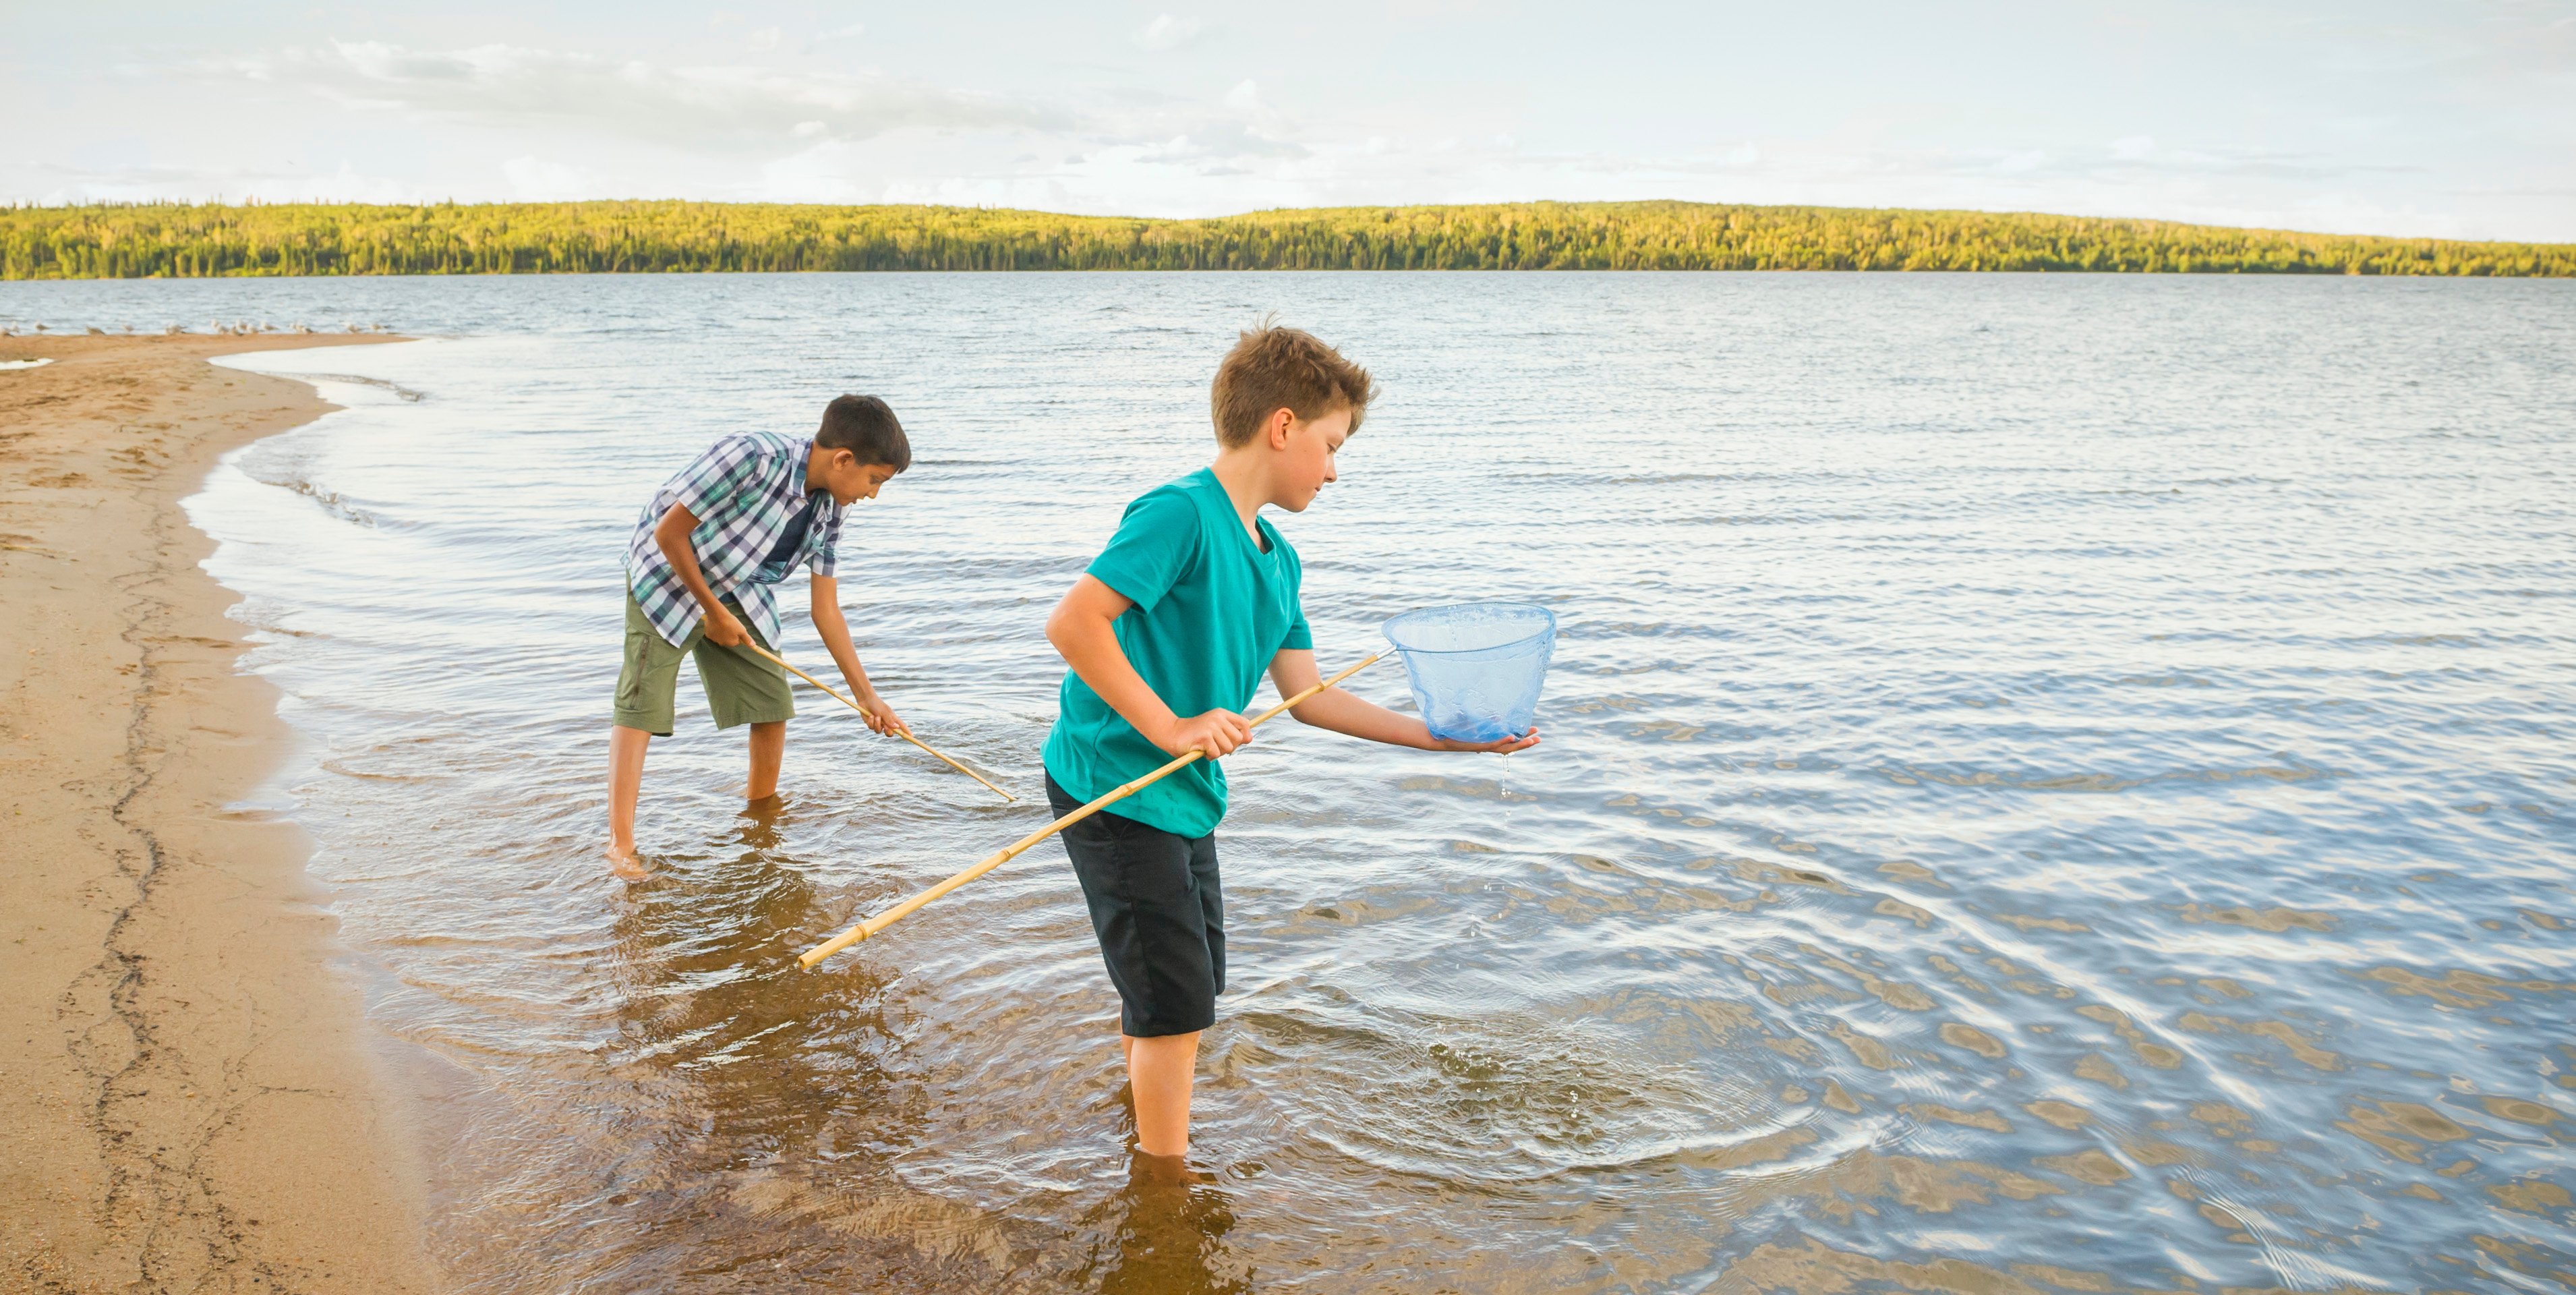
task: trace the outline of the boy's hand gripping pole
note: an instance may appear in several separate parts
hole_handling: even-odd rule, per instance
[[[741,646],[774,663],[863,715],[871,714],[864,707],[766,649],[756,641],[747,637]],[[966,766],[922,742],[907,731],[898,729],[897,735],[995,792],[1007,801],[1015,803],[1017,798],[987,780]]]
[[[799,956],[799,966],[808,970],[846,947],[870,937],[927,904],[981,876],[1065,828],[1088,817],[1204,756],[1204,750],[1192,749],[1141,778],[1129,782],[1080,807],[966,869],[847,930]],[[1382,658],[1383,653],[1373,653],[1362,661],[1278,703],[1249,721],[1255,727],[1336,685]]]

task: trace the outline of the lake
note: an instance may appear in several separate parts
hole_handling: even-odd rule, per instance
[[[190,505],[306,747],[262,803],[305,824],[372,1014],[419,1090],[436,1256],[464,1290],[1736,1291],[2537,1288],[2576,1283],[2576,1164],[2576,282],[2166,277],[1314,273],[654,277],[0,284],[0,319],[68,325],[380,322],[421,342],[243,357],[240,367],[314,377],[347,410],[234,453]],[[1211,458],[1205,385],[1234,331],[1275,310],[1373,369],[1386,391],[1310,512],[1284,516],[1326,672],[1379,648],[1386,617],[1475,598],[1542,602],[1563,622],[1534,751],[1507,758],[1398,752],[1279,721],[1229,763],[1235,802],[1220,835],[1234,976],[1200,1061],[1195,1154],[1211,1181],[1182,1189],[1129,1182],[1114,999],[1060,847],[1048,844],[806,975],[794,954],[1045,822],[1038,758],[1062,672],[1040,623],[1134,496]],[[1018,793],[1014,806],[803,690],[778,811],[744,815],[740,737],[713,733],[692,673],[648,766],[639,836],[657,877],[630,890],[599,859],[625,538],[654,487],[712,438],[743,429],[805,433],[841,391],[884,395],[912,434],[916,464],[847,523],[840,579],[863,660],[920,734]],[[789,659],[828,663],[789,589]],[[1381,701],[1404,696],[1392,662],[1351,683]]]

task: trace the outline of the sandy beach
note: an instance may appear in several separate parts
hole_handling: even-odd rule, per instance
[[[0,339],[0,360],[53,359],[0,377],[0,796],[9,849],[0,878],[0,1021],[0,1287],[38,1291],[418,1291],[431,1285],[421,1246],[418,1177],[354,990],[333,972],[334,924],[302,870],[306,844],[291,824],[228,810],[277,766],[289,739],[268,684],[237,669],[244,638],[224,611],[237,599],[198,567],[212,547],[179,510],[222,452],[332,409],[305,384],[208,366],[214,354],[383,340],[377,337],[98,336]]]

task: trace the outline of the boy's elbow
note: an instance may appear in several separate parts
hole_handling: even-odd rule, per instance
[[[656,525],[653,532],[657,544],[667,555],[676,549],[688,546],[696,522],[683,506],[674,504]]]
[[[1045,624],[1045,632],[1049,641],[1069,662],[1104,650],[1116,651],[1115,622],[1122,609],[1099,606],[1099,600],[1086,597],[1084,586],[1078,585],[1051,610]]]
[[[1060,603],[1050,614],[1045,623],[1044,630],[1049,643],[1062,655],[1070,659],[1069,640],[1072,635],[1072,614],[1066,606]]]

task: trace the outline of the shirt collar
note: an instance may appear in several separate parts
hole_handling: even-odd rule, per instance
[[[789,478],[792,493],[800,502],[800,508],[811,510],[818,522],[836,515],[839,505],[827,487],[807,487],[805,477],[815,443],[812,437],[793,442]]]
[[[815,442],[811,437],[791,442],[789,459],[788,492],[801,499],[815,492],[805,483]]]

